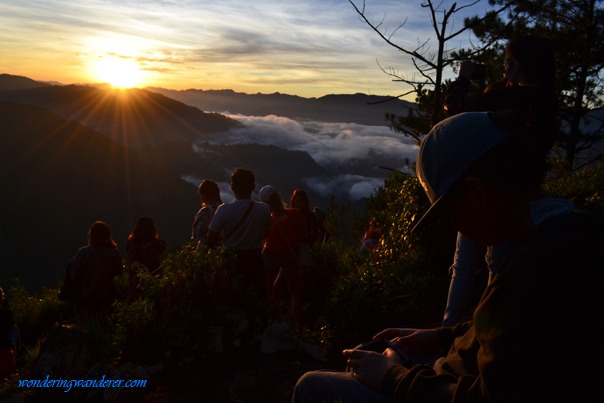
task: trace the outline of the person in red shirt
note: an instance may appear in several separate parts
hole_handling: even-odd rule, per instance
[[[260,200],[268,204],[270,208],[272,225],[269,234],[264,246],[263,257],[265,268],[266,301],[270,304],[274,295],[274,284],[280,271],[285,277],[292,301],[292,307],[295,320],[298,326],[302,325],[301,283],[299,270],[297,262],[302,242],[308,237],[305,218],[299,210],[294,208],[286,208],[281,195],[273,186],[267,185],[260,190]]]

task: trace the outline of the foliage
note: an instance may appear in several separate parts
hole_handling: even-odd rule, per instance
[[[604,10],[601,6],[601,0],[580,0],[576,1],[552,0],[524,1],[510,0],[489,0],[490,5],[509,9],[506,19],[491,14],[487,19],[476,17],[466,20],[466,25],[471,26],[476,36],[483,41],[508,39],[525,34],[532,34],[550,39],[556,51],[556,60],[559,100],[559,117],[563,127],[568,127],[568,133],[563,142],[566,152],[566,158],[572,167],[576,153],[591,146],[595,136],[586,140],[581,131],[581,121],[588,110],[604,106],[604,81],[602,75],[604,65]],[[500,55],[496,60],[502,60]]]
[[[454,238],[443,230],[443,225],[435,223],[418,235],[410,235],[411,228],[428,206],[428,201],[417,179],[409,174],[394,172],[381,188],[373,195],[368,204],[368,217],[382,229],[383,237],[375,252],[368,256],[360,255],[356,246],[349,254],[355,257],[347,261],[334,285],[325,313],[329,333],[333,344],[349,345],[371,337],[376,332],[386,327],[408,325],[433,324],[438,321],[443,308],[448,286],[447,268],[453,252]]]
[[[23,343],[27,345],[32,345],[42,338],[47,331],[55,322],[67,317],[72,316],[72,310],[69,304],[62,301],[58,298],[60,287],[54,288],[43,288],[40,293],[31,292],[26,289],[17,278],[7,293],[7,298],[14,316],[15,322],[19,324]]]
[[[141,274],[140,296],[130,301],[125,295],[115,304],[112,318],[115,328],[115,341],[124,358],[152,360],[168,349],[190,348],[205,337],[208,327],[219,323],[235,299],[236,290],[227,277],[226,267],[229,257],[217,249],[205,249],[196,253],[194,245],[188,245],[167,256],[157,273],[149,273],[144,267]],[[253,305],[242,304],[243,309],[253,309]],[[126,273],[120,282],[128,282]]]
[[[596,166],[586,166],[578,170],[574,171],[570,169],[566,160],[560,158],[553,161],[553,167],[552,174],[545,182],[544,189],[553,196],[572,200],[576,207],[585,208],[604,209],[604,166],[600,165]]]

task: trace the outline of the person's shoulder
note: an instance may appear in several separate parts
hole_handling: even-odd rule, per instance
[[[258,211],[267,212],[270,214],[270,208],[268,204],[264,202],[254,201],[255,205],[255,207],[253,208],[260,210]]]
[[[593,210],[575,209],[569,213],[556,216],[548,219],[536,227],[534,231],[533,239],[541,239],[552,244],[569,245],[600,243],[604,242],[604,213]]]
[[[74,256],[75,259],[79,259],[92,255],[94,252],[94,248],[91,246],[83,246],[77,250]]]
[[[220,205],[216,208],[216,213],[220,212],[224,212],[232,210],[237,204],[237,199],[230,202],[227,202]]]
[[[120,258],[121,260],[121,254],[118,248],[117,247],[109,246],[98,246],[100,247],[96,247],[96,251],[100,253],[101,254],[107,255],[116,258]]]

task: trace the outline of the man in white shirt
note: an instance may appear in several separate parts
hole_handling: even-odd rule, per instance
[[[229,203],[225,203],[219,206],[209,227],[208,238],[208,245],[212,247],[217,246],[221,239],[225,250],[232,253],[235,257],[232,268],[233,274],[243,276],[248,279],[253,290],[259,294],[263,288],[263,262],[261,253],[263,244],[268,234],[271,222],[270,211],[267,204],[251,200],[251,195],[255,187],[255,177],[252,171],[244,169],[236,169],[231,176],[231,188],[235,196],[235,200]]]

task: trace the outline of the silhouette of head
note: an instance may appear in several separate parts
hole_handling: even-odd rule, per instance
[[[300,189],[296,189],[292,194],[290,201],[290,208],[297,208],[301,210],[306,210],[310,211],[310,204],[309,199],[307,194],[304,190]]]
[[[220,195],[220,190],[218,186],[214,181],[208,179],[204,179],[200,184],[198,188],[198,192],[202,200],[202,203],[205,203],[207,201],[216,201],[222,204],[222,201]]]
[[[157,229],[152,219],[149,217],[144,216],[139,219],[132,232],[129,237],[129,239],[136,239],[140,241],[150,241],[158,236]]]
[[[251,194],[255,187],[255,177],[252,171],[245,169],[239,169],[241,168],[235,170],[231,176],[231,188],[234,193],[236,198],[250,198]]]
[[[117,245],[112,238],[111,232],[109,227],[106,223],[101,221],[96,221],[90,228],[88,234],[88,242],[90,246],[95,246],[116,247]]]

